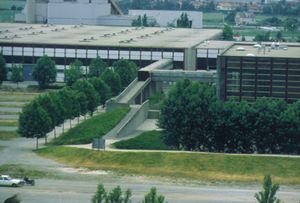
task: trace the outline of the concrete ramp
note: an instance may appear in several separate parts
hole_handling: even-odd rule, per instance
[[[131,133],[135,132],[138,127],[146,120],[148,116],[149,102],[148,100],[141,105],[130,105],[131,111],[119,122],[120,123],[102,138],[107,139],[119,139],[126,136],[131,135]]]

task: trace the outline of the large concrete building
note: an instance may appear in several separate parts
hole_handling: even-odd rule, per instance
[[[12,64],[23,64],[26,71],[26,78],[30,78],[31,69],[39,57],[46,55],[52,57],[55,61],[59,70],[58,81],[63,81],[63,72],[76,58],[82,61],[84,66],[87,67],[92,59],[98,56],[110,65],[116,60],[123,58],[128,59],[135,62],[139,67],[143,67],[163,58],[168,58],[173,60],[173,66],[175,69],[196,70],[197,46],[205,41],[216,38],[221,34],[221,30],[211,29],[184,29],[174,28],[114,27],[98,26],[76,25],[59,25],[17,24],[3,24],[0,24],[0,48],[9,66]]]
[[[25,7],[21,13],[16,15],[15,22],[38,23],[61,24],[78,24],[97,25],[101,25],[106,20],[111,18],[115,19],[110,22],[111,25],[122,25],[123,21],[126,20],[126,24],[131,23],[131,18],[122,16],[122,12],[117,5],[113,0],[27,0]]]
[[[230,46],[221,53],[218,58],[218,85],[217,85],[219,97],[224,100],[231,98],[233,98],[239,101],[244,100],[253,101],[260,97],[266,97],[281,98],[291,102],[295,101],[300,99],[300,43],[283,45],[267,44],[263,45],[253,44],[237,43]]]

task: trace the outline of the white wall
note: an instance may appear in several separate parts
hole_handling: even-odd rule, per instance
[[[59,24],[81,24],[79,23],[88,24],[94,24],[94,26],[97,22],[97,18],[100,16],[105,16],[110,15],[111,11],[111,5],[107,3],[105,4],[97,4],[75,3],[49,3],[48,6],[48,23]]]
[[[192,28],[202,28],[203,23],[202,12],[192,11],[181,11],[161,10],[129,10],[129,15],[137,16],[139,15],[143,16],[145,14],[149,17],[155,18],[157,22],[159,25],[164,27],[168,25],[168,23],[174,23],[175,27],[176,25],[177,19],[180,18],[181,14],[183,13],[187,13],[190,20],[192,20]]]

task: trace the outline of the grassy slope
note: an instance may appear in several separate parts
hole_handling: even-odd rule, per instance
[[[16,132],[10,132],[0,131],[0,140],[8,140],[13,139],[19,137],[19,134]]]
[[[113,144],[113,146],[119,149],[150,149],[163,150],[167,150],[171,148],[169,147],[163,143],[161,136],[161,133],[158,131],[150,131],[148,132],[142,133],[142,134],[134,138],[128,140],[120,141],[116,143]]]
[[[104,135],[117,125],[128,112],[130,108],[119,108],[121,109],[116,109],[110,112],[106,112],[106,113],[95,116],[81,123],[53,141],[52,143],[55,144],[59,145],[72,144],[84,144],[91,143],[93,139],[94,138],[98,138]]]
[[[0,174],[5,174],[15,178],[22,178],[26,176],[32,178],[40,178],[49,177],[53,177],[54,175],[48,172],[44,171],[35,170],[26,168],[19,165],[10,164],[8,165],[1,165],[0,168]]]
[[[138,174],[157,176],[163,176],[175,178],[184,178],[196,180],[217,181],[230,181],[245,182],[260,181],[265,174],[271,174],[276,182],[283,184],[300,184],[300,171],[299,173],[300,163],[299,158],[265,157],[215,154],[183,153],[138,152],[101,152],[85,149],[62,147],[47,147],[36,152],[43,156],[54,159],[63,163],[71,165],[75,167],[86,167],[92,169],[112,170]]]

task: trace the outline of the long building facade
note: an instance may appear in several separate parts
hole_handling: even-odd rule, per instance
[[[80,60],[83,64],[83,72],[87,72],[90,61],[98,56],[109,65],[121,58],[130,60],[136,63],[140,68],[148,65],[163,58],[173,59],[173,67],[176,69],[183,69],[196,70],[196,47],[204,41],[210,39],[215,38],[220,34],[221,30],[191,29],[157,28],[147,28],[91,26],[81,25],[41,25],[33,24],[29,25],[23,24],[1,24],[0,41],[0,51],[4,56],[10,68],[14,64],[23,64],[25,79],[31,80],[32,67],[41,56],[46,55],[50,57],[55,61],[58,72],[57,81],[64,81],[64,70],[76,59]]]

